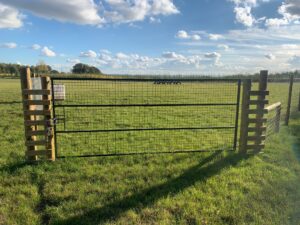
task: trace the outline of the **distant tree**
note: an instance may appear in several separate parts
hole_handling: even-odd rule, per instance
[[[59,71],[55,70],[51,70],[51,72],[49,73],[54,74],[59,74]]]
[[[35,72],[39,74],[48,73],[53,69],[43,61],[42,60],[38,62],[35,68]]]
[[[10,75],[17,76],[19,76],[19,71],[16,65],[10,64],[9,67],[9,71]]]
[[[80,63],[78,63],[73,66],[72,73],[79,74],[102,74],[100,70],[97,68],[93,66],[90,66],[86,64]]]

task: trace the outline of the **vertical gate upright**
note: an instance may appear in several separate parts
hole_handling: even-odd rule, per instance
[[[237,146],[241,84],[241,80],[237,79],[137,79],[75,78],[51,78],[52,84],[53,114],[56,122],[54,129],[56,150],[56,157],[95,156],[121,155],[147,153],[171,153],[222,150],[235,150]],[[65,96],[61,97],[57,89],[63,89]]]

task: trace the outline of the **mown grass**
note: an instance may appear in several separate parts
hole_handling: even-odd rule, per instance
[[[246,157],[233,153],[206,153],[167,155],[143,155],[120,157],[59,159],[55,163],[43,162],[35,164],[28,164],[24,162],[23,129],[23,121],[20,100],[19,85],[17,80],[0,80],[0,109],[1,113],[0,130],[1,155],[0,162],[0,224],[273,224],[300,224],[300,166],[298,157],[300,138],[300,119],[299,114],[292,119],[290,128],[282,127],[280,133],[271,137],[267,142],[267,146],[263,153]],[[278,97],[286,98],[284,92],[274,87],[280,93]]]

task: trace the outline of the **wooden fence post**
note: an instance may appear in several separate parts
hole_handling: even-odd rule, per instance
[[[288,99],[287,108],[285,120],[285,125],[288,126],[289,124],[290,115],[291,107],[292,95],[293,87],[294,79],[294,75],[291,75],[290,78],[289,90]]]
[[[241,153],[245,153],[247,150],[248,129],[248,125],[249,123],[248,118],[248,111],[250,107],[250,94],[252,83],[250,79],[248,79],[243,81],[243,89],[242,98],[241,117],[240,133],[239,148],[239,152]]]
[[[26,115],[25,112],[29,110],[34,110],[35,108],[34,106],[26,104],[26,101],[28,101],[32,100],[32,96],[28,94],[24,93],[24,90],[32,90],[32,85],[30,68],[22,68],[20,72],[21,90],[22,88],[21,92],[23,105],[24,118],[24,122],[34,120],[34,116],[30,115]],[[35,125],[27,124],[25,122],[25,142],[36,141],[36,136],[32,135],[29,134],[31,134],[36,130],[36,126]],[[33,161],[37,160],[37,156],[33,155],[31,156],[27,155],[27,152],[33,152],[36,150],[36,146],[26,146],[26,154],[27,158],[29,161]]]
[[[300,111],[300,91],[299,93],[298,106],[298,111]]]
[[[255,141],[255,146],[257,146],[257,147],[262,145],[262,141],[266,139],[264,138],[267,136],[263,136],[263,132],[261,128],[262,126],[263,128],[264,121],[263,123],[264,115],[268,112],[264,111],[265,109],[265,105],[264,100],[266,99],[266,95],[263,92],[268,91],[267,90],[267,87],[268,71],[261,71],[260,74],[259,84],[258,91],[262,92],[262,93],[259,94],[257,98],[258,98],[259,104],[257,104],[256,120],[256,130],[257,128],[255,135],[256,140]],[[257,150],[260,150],[258,147]]]
[[[21,82],[24,117],[25,134],[26,156],[29,161],[35,161],[41,159],[55,160],[55,154],[53,134],[51,127],[52,125],[51,102],[51,88],[50,81],[49,77],[44,77],[40,78],[41,84],[41,89],[33,89],[31,73],[30,72],[30,68],[25,68],[21,70]],[[42,100],[38,100],[32,97],[37,95],[42,96]],[[38,106],[42,106],[42,110]]]
[[[51,105],[52,98],[51,95],[43,95],[43,102],[44,100],[43,110],[46,112],[50,112],[49,114],[45,115],[45,118],[46,122],[44,126],[44,129],[46,133],[47,144],[46,145],[46,149],[51,151],[51,153],[47,155],[48,159],[54,161],[55,159],[55,153],[54,134],[52,125],[53,123],[53,117],[51,107],[52,103]],[[41,77],[41,81],[42,89],[51,91],[51,81],[49,77]]]
[[[240,130],[240,140],[239,151],[242,153],[247,153],[248,150],[252,150],[255,152],[260,151],[264,146],[263,142],[266,138],[265,131],[266,133],[266,128],[264,124],[266,120],[264,116],[267,112],[265,105],[269,103],[266,99],[266,95],[268,95],[267,87],[267,83],[268,71],[261,71],[260,75],[259,86],[258,91],[251,91],[251,80],[244,80],[243,89],[242,115],[241,116],[242,118]],[[251,99],[251,97],[257,97],[257,99]],[[251,108],[252,105],[256,108]],[[251,144],[248,143],[251,142]]]

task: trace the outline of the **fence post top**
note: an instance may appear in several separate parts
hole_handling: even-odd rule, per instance
[[[264,74],[268,74],[268,70],[262,70],[261,69],[260,74],[266,75]]]

